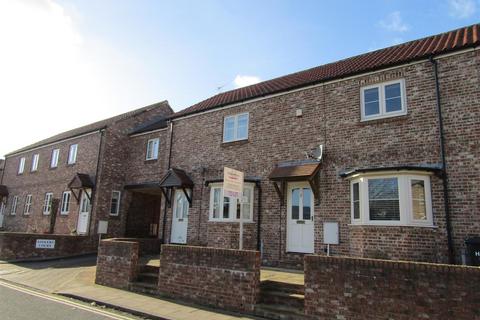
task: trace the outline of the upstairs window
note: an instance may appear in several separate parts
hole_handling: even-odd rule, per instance
[[[52,168],[56,168],[58,166],[59,158],[59,149],[53,149],[52,152],[51,156],[51,160],[50,167]]]
[[[211,186],[210,201],[210,221],[238,221],[241,215],[243,220],[249,222],[253,221],[253,192],[254,188],[252,184],[244,184],[243,199],[240,201],[234,198],[224,196],[223,191],[223,184],[215,184]]]
[[[74,145],[70,145],[68,157],[68,164],[75,164],[76,162],[77,156],[78,144],[72,144]]]
[[[31,211],[32,201],[32,195],[30,194],[28,194],[25,199],[24,210],[24,215],[29,215]]]
[[[110,207],[110,215],[114,216],[118,216],[120,207],[121,192],[119,191],[112,191],[112,195]]]
[[[351,184],[351,208],[352,224],[395,225],[418,225],[433,226],[431,197],[430,192],[430,177],[427,175],[398,174],[389,176],[367,175],[354,179]]]
[[[69,191],[65,191],[62,195],[61,211],[60,213],[64,215],[68,214],[69,213],[69,209],[71,196],[71,192]]]
[[[361,88],[361,106],[362,120],[368,120],[388,117],[406,114],[406,107],[405,88],[404,79]]]
[[[16,215],[18,202],[18,196],[14,196],[12,200],[11,211],[11,215]]]
[[[32,162],[31,171],[33,172],[38,170],[39,156],[39,154],[34,154],[32,158]]]
[[[44,215],[48,215],[51,213],[52,205],[53,194],[51,193],[46,193],[45,196],[43,207],[43,213]]]
[[[25,157],[21,157],[19,161],[18,174],[23,174],[25,169],[25,161],[26,161]]]
[[[158,159],[158,147],[160,143],[160,139],[158,138],[154,138],[156,139],[151,139],[147,141],[147,153],[146,160],[153,160]]]
[[[242,113],[244,114],[239,114],[231,116],[225,117],[224,121],[223,142],[230,142],[235,141],[244,140],[248,139],[249,115],[248,113]]]

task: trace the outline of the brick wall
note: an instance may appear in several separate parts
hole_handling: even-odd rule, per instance
[[[128,289],[129,284],[135,279],[137,272],[137,268],[139,252],[139,243],[135,241],[131,241],[114,239],[107,239],[100,242],[97,259],[96,274],[95,283],[102,285],[123,289]]]
[[[14,232],[0,232],[0,260],[11,260],[37,258],[62,257],[71,256],[89,253],[94,253],[97,249],[95,241],[88,237],[67,235],[37,234]],[[37,239],[55,240],[55,244],[53,249],[42,249],[36,248],[36,243]]]
[[[200,247],[165,245],[162,246],[159,280],[159,293],[168,296],[231,310],[244,311],[252,311],[259,295],[260,269],[260,259],[259,252],[243,250],[244,251]]]
[[[337,257],[312,256],[305,256],[305,313],[310,316],[323,319],[394,319],[398,320],[425,319],[453,319],[464,320],[480,319],[480,292],[477,287],[480,282],[480,268],[435,264]]]

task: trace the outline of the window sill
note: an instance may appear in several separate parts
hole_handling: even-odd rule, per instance
[[[360,123],[364,124],[379,123],[405,119],[407,118],[407,112],[401,112],[403,113],[399,113],[393,114],[380,116],[376,117],[366,118],[361,118]]]
[[[222,147],[238,146],[246,144],[249,142],[248,138],[246,139],[238,140],[226,142],[222,142],[221,144],[221,148]]]
[[[56,167],[49,167],[49,170],[55,170],[59,167],[58,166]]]
[[[158,162],[158,158],[156,159],[148,159],[144,160],[144,164],[147,164],[154,163]]]
[[[76,163],[67,163],[66,167],[67,165],[67,167],[71,167],[75,166]]]
[[[68,216],[69,212],[62,212],[61,211],[60,216]]]
[[[209,223],[228,223],[232,224],[233,223],[238,224],[241,222],[238,220],[222,220],[224,221],[218,220],[208,220]],[[256,222],[249,220],[243,221],[244,224],[252,224]]]
[[[352,223],[347,225],[350,227],[400,227],[411,227],[430,228],[436,229],[439,227],[438,226],[430,224],[415,224],[395,223]]]

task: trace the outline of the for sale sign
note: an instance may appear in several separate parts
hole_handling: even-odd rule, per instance
[[[224,186],[223,184],[224,192],[224,196],[237,198],[238,199],[242,198],[243,194],[244,174],[243,172],[226,167],[224,167]]]

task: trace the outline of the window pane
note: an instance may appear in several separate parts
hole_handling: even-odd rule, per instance
[[[386,112],[402,111],[402,105],[401,98],[399,97],[395,98],[389,99],[386,100]]]
[[[242,209],[243,219],[248,220],[250,220],[251,219],[250,214],[252,202],[252,190],[250,189],[244,189],[243,195],[246,197],[247,197],[247,203],[245,203],[242,205]]]
[[[372,89],[368,89],[364,90],[364,102],[367,103],[377,101],[379,101],[379,92],[378,88],[370,88]]]
[[[398,189],[398,182],[397,178],[383,178],[381,179],[369,179],[368,182],[369,206],[370,220],[393,220],[397,221],[400,220]]]
[[[396,84],[386,85],[385,88],[385,98],[388,99],[398,97],[402,96],[401,95],[400,83],[394,83]]]
[[[220,191],[222,191],[218,188],[215,188],[213,192],[214,192],[213,198],[213,218],[218,219],[220,216]]]
[[[229,218],[230,202],[230,198],[228,197],[224,197],[223,212],[223,217],[224,219],[228,219]]]
[[[372,89],[368,89],[364,90],[364,106],[365,110],[364,111],[366,116],[378,114],[380,113],[379,100],[379,92],[378,88],[370,88]]]
[[[290,217],[294,220],[298,220],[299,218],[299,214],[300,196],[300,189],[293,189],[292,192],[292,202],[291,213],[292,217]]]
[[[310,220],[311,218],[311,210],[312,192],[310,188],[304,188],[303,191],[303,220]]]
[[[354,183],[353,186],[353,200],[352,198],[353,204],[353,215],[354,219],[359,219],[360,217],[360,210],[359,191],[359,183]]]
[[[411,180],[412,203],[413,215],[413,220],[426,220],[427,218],[426,212],[425,197],[425,188],[423,180]]]
[[[375,115],[380,113],[380,110],[379,103],[377,100],[376,102],[366,103],[365,104],[365,116]]]
[[[230,117],[225,119],[224,130],[224,141],[233,141],[234,139],[234,131],[235,119],[234,117]]]
[[[244,139],[246,139],[248,135],[248,115],[246,114],[244,115],[238,116],[237,131],[237,140]]]

